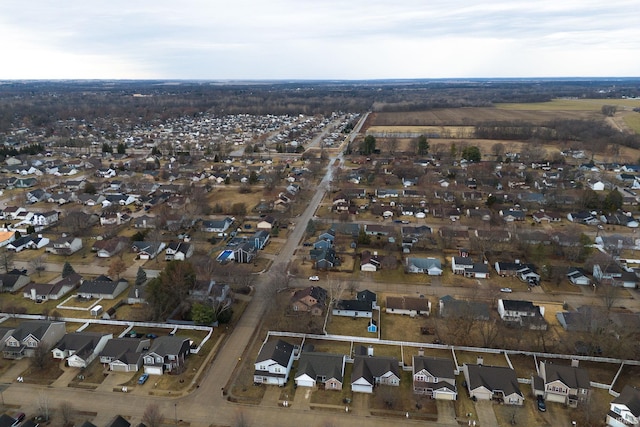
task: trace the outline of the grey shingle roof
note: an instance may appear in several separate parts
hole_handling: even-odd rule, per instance
[[[282,366],[287,366],[294,349],[294,345],[279,339],[274,341],[270,341],[264,344],[256,360],[258,362],[265,361],[270,359],[273,360]]]
[[[480,365],[466,364],[469,375],[469,389],[473,390],[483,386],[491,391],[498,390],[503,390],[505,397],[514,393],[523,396],[519,388],[515,371],[509,367],[486,366]]]
[[[334,354],[310,352],[303,352],[298,363],[297,376],[304,374],[306,374],[314,379],[320,376],[330,379],[334,378],[342,383],[343,379],[343,364],[344,356]]]
[[[414,356],[413,359],[413,363],[414,373],[418,372],[424,369],[430,373],[435,377],[442,378],[455,379],[455,369],[453,361],[451,359],[430,357]]]
[[[589,376],[587,370],[582,368],[564,365],[560,365],[542,362],[545,366],[545,373],[546,375],[545,382],[548,383],[558,380],[572,389],[588,389],[590,386]]]

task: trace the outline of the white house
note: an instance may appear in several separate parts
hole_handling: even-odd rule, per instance
[[[640,426],[640,389],[628,385],[627,384],[618,397],[615,398],[610,404],[610,410],[606,417],[607,425],[611,427],[636,427]]]
[[[280,339],[273,341],[269,341],[262,346],[255,363],[254,383],[284,386],[288,380],[294,358],[294,346]]]
[[[103,349],[106,344],[113,336],[112,334],[107,334],[88,332],[67,333],[52,349],[53,359],[66,359],[68,366],[80,368],[86,368],[99,354]]]

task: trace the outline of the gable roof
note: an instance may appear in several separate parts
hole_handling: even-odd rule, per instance
[[[626,385],[619,396],[614,399],[612,403],[625,405],[629,410],[633,414],[637,417],[640,416],[640,389],[633,387],[629,385]]]
[[[325,377],[327,379],[331,379],[333,378],[341,382],[343,381],[343,376],[344,356],[342,355],[314,352],[303,352],[298,362],[297,377],[305,374],[314,379],[319,376]]]
[[[564,365],[560,365],[544,362],[539,363],[544,366],[545,378],[545,382],[548,383],[555,381],[560,381],[571,389],[588,389],[590,386],[589,376],[587,370],[582,368]]]
[[[287,367],[295,346],[279,339],[265,343],[257,357],[256,362],[260,362],[268,360],[272,360],[282,366]]]
[[[20,324],[12,333],[12,337],[19,341],[21,341],[25,338],[30,335],[34,336],[36,339],[41,340],[44,336],[47,331],[53,323],[64,323],[60,322],[40,321],[36,320],[34,321],[25,321]]]
[[[424,369],[435,377],[442,378],[455,378],[455,367],[452,359],[420,356],[413,356],[413,372],[415,373]]]
[[[469,387],[471,391],[482,386],[491,391],[499,390],[503,391],[505,396],[516,394],[523,396],[522,392],[520,391],[515,371],[508,367],[487,366],[471,364],[465,364],[469,377]]]
[[[379,378],[387,372],[391,372],[400,379],[399,370],[399,364],[397,359],[393,357],[365,356],[355,356],[352,373],[352,382],[360,378],[366,379],[370,384],[374,384],[375,378]]]
[[[149,350],[149,353],[154,353],[158,355],[163,357],[169,355],[176,355],[180,354],[186,341],[187,343],[187,348],[189,339],[184,337],[174,336],[161,336],[156,338],[153,343]]]

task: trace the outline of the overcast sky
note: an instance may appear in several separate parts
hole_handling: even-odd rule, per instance
[[[638,0],[501,0],[493,1],[457,0],[119,0],[1,0],[0,5],[0,79],[375,79],[398,78],[531,77],[573,77],[640,76],[640,16]]]

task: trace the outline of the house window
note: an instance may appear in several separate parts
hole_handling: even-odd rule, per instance
[[[620,414],[621,414],[621,409],[618,407],[614,407],[613,409],[615,413]]]

